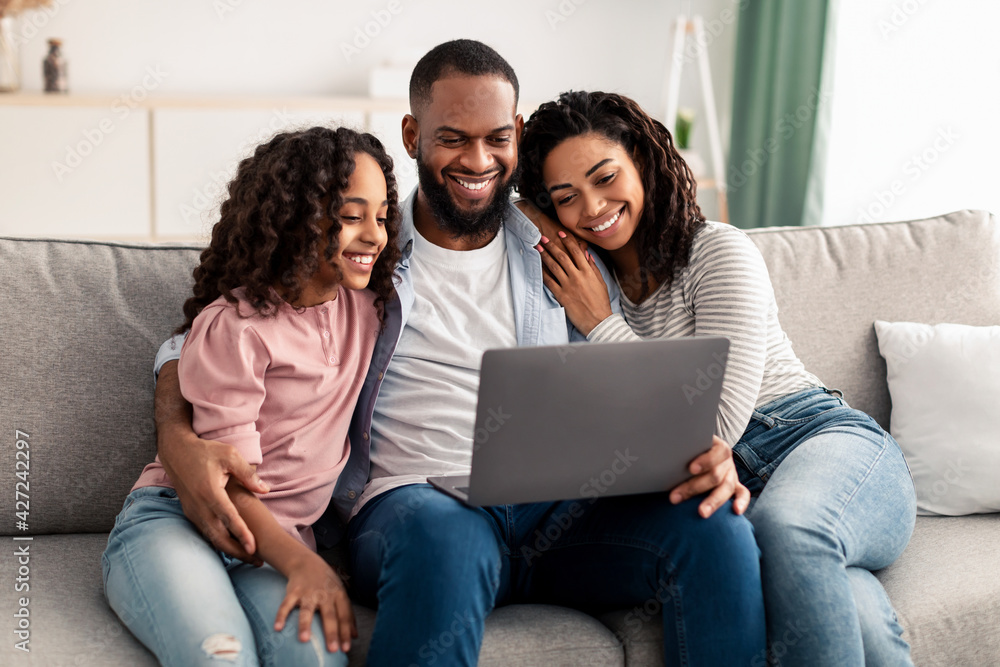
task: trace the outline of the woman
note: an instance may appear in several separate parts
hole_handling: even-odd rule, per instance
[[[751,240],[740,230],[704,219],[696,202],[694,177],[675,149],[669,132],[630,99],[615,94],[574,92],[542,105],[527,122],[522,138],[519,192],[549,217],[537,216],[544,235],[538,247],[545,269],[545,283],[564,307],[573,324],[593,341],[623,341],[654,337],[724,335],[732,341],[717,423],[717,434],[732,446],[739,478],[755,498],[748,514],[759,542],[771,656],[786,665],[911,665],[908,648],[885,593],[871,572],[893,563],[908,543],[915,519],[915,493],[899,446],[871,417],[849,407],[838,390],[829,390],[800,363],[779,323],[775,299],[763,259]],[[562,243],[567,231],[600,253],[621,287],[623,316],[612,314],[605,286],[589,252],[575,242]]]

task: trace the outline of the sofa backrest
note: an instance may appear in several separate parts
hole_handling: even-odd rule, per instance
[[[0,426],[1,535],[108,531],[139,471],[155,456],[152,367],[155,351],[180,322],[182,302],[188,297],[200,247],[0,238]],[[928,220],[855,226],[752,231],[751,237],[764,254],[776,291],[782,323],[802,361],[830,387],[842,389],[850,402],[887,426],[890,407],[883,360],[879,357],[872,324],[875,319],[1000,325],[1000,225],[987,213],[964,211]],[[17,478],[17,430],[28,434],[28,475]],[[28,501],[27,532],[15,527],[15,512],[23,509]]]
[[[874,319],[935,324],[945,322],[979,325],[1000,325],[1000,223],[987,212],[966,210],[924,220],[859,225],[751,230],[750,235],[765,258],[776,293],[780,321],[803,364],[829,387],[842,390],[851,406],[864,410],[888,430],[891,406],[887,384],[885,363],[879,354],[873,326]]]
[[[181,322],[180,307],[189,294],[200,249],[189,247],[0,238],[0,425],[0,486],[1,534],[37,534],[109,531],[128,491],[143,468],[155,455],[152,366],[157,348]],[[16,501],[26,497],[15,497],[16,471],[16,434],[17,430],[28,434],[28,531],[20,531],[15,524]]]

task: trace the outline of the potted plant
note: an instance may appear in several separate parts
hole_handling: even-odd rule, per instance
[[[689,108],[679,108],[675,123],[674,140],[678,151],[691,170],[695,178],[700,178],[706,174],[706,165],[700,154],[690,148],[691,131],[694,123],[695,111]]]

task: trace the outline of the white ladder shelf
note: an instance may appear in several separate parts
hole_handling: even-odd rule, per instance
[[[707,51],[704,24],[700,16],[687,17],[681,14],[676,20],[674,28],[674,37],[668,77],[665,90],[666,111],[664,124],[673,132],[676,121],[680,90],[680,84],[684,61],[684,51],[687,39],[692,36],[697,54],[698,67],[709,137],[713,179],[709,180],[698,179],[698,186],[716,189],[720,222],[729,223],[727,192],[725,176],[725,164],[721,141],[721,137]]]

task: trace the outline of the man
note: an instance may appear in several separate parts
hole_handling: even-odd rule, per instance
[[[560,604],[595,611],[631,607],[655,600],[662,604],[665,652],[668,663],[745,665],[764,650],[763,608],[756,546],[749,523],[729,508],[737,480],[728,448],[720,441],[691,464],[696,476],[669,494],[479,508],[468,507],[425,484],[427,476],[469,472],[480,360],[484,349],[517,345],[559,344],[584,338],[568,324],[560,305],[543,289],[538,230],[509,202],[523,120],[516,112],[519,83],[507,61],[479,41],[459,40],[437,46],[419,61],[410,80],[410,112],[401,123],[405,147],[418,164],[419,186],[403,205],[398,298],[387,306],[387,326],[378,343],[351,427],[352,453],[326,515],[314,526],[319,543],[328,545],[337,539],[337,517],[348,522],[353,597],[378,611],[369,657],[369,665],[475,665],[487,615],[496,605],[527,601]],[[228,446],[198,439],[190,429],[190,409],[180,397],[166,344],[158,361],[157,414],[159,456],[175,483],[186,514],[219,549],[251,560],[255,542],[222,491],[230,474],[257,493],[266,491],[253,472]],[[617,307],[617,288],[605,272],[605,279]],[[712,490],[705,500],[692,497]]]

